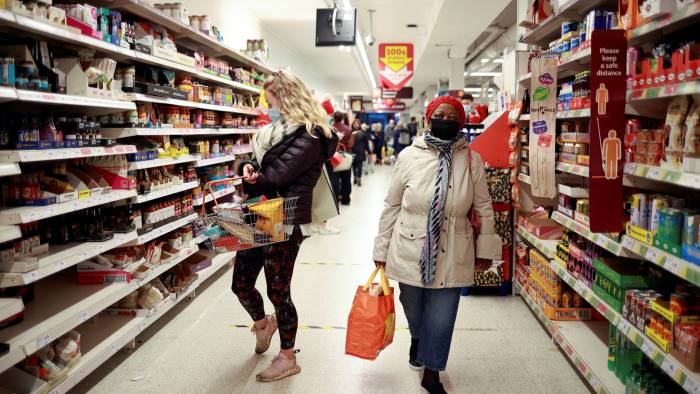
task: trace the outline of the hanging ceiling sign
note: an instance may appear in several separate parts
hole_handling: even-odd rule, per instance
[[[624,221],[623,208],[623,172],[624,160],[622,143],[626,127],[625,119],[626,65],[627,42],[623,30],[597,30],[592,33],[591,54],[591,73],[590,84],[592,103],[590,129],[589,184],[589,206],[590,229],[594,232],[618,232],[622,230]]]
[[[414,72],[414,51],[413,44],[409,43],[389,44],[383,43],[379,45],[379,70],[380,82],[383,87],[393,90],[400,91],[410,80],[413,76]]]
[[[382,89],[382,99],[413,99],[413,87],[404,87],[398,91],[390,89]]]
[[[375,111],[397,111],[397,112],[406,110],[406,104],[403,102],[399,102],[395,100],[382,100],[381,102],[372,104]]]

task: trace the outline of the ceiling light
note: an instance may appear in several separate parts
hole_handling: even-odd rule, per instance
[[[492,88],[488,88],[489,93],[490,92],[493,92],[495,90]]]
[[[488,58],[482,58],[481,61],[482,64],[488,63],[492,60]]]
[[[489,93],[488,96],[490,98],[492,98],[494,96],[493,93]]]
[[[494,63],[502,64],[504,61],[504,59],[502,58],[497,58],[499,59],[494,59],[493,62]]]
[[[470,74],[472,75],[470,76],[481,77],[493,77],[502,75],[502,72],[474,72]]]
[[[409,28],[416,28],[419,26],[416,24],[407,24],[406,27]]]
[[[481,88],[464,88],[463,91],[466,92],[474,92],[478,93],[481,92]]]
[[[429,104],[429,101],[427,100],[424,101],[424,105],[426,108]]]
[[[343,51],[345,50],[345,46],[343,45],[339,45],[338,48],[339,50]]]
[[[469,74],[470,73],[465,71],[464,74],[464,76],[468,76]]]
[[[480,94],[473,94],[472,97],[475,98],[479,98],[480,96]]]

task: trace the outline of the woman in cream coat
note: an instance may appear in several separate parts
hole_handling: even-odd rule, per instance
[[[494,232],[494,216],[483,163],[479,155],[470,150],[465,136],[460,133],[466,119],[462,104],[455,98],[444,96],[432,101],[426,111],[428,129],[424,135],[416,138],[412,145],[404,149],[397,159],[375,242],[374,259],[377,265],[385,266],[388,277],[399,282],[401,302],[408,320],[411,334],[410,367],[415,370],[424,370],[422,386],[431,393],[445,393],[439,379],[439,371],[445,370],[460,297],[460,288],[473,285],[475,259],[501,260],[502,247],[500,237]],[[472,226],[467,215],[472,207],[480,219],[480,233],[475,244]]]

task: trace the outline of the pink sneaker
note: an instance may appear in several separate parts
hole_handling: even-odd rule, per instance
[[[258,329],[254,324],[251,330],[256,336],[256,344],[255,351],[257,354],[261,354],[265,352],[270,346],[271,340],[278,327],[275,315],[270,315],[265,317],[266,322],[266,326],[262,329]]]
[[[269,366],[263,371],[256,375],[256,379],[261,382],[270,382],[277,381],[296,374],[300,374],[301,369],[296,362],[296,356],[292,359],[287,358],[284,354],[280,353],[274,358]]]

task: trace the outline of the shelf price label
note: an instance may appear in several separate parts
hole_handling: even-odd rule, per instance
[[[42,348],[51,343],[52,339],[52,338],[51,334],[47,333],[37,338],[36,343],[36,348],[37,350]]]
[[[649,178],[658,179],[662,178],[661,177],[661,169],[658,167],[654,167],[649,170],[648,175]]]
[[[631,327],[630,324],[626,319],[622,318],[619,321],[617,328],[625,335],[628,335],[630,331]]]

